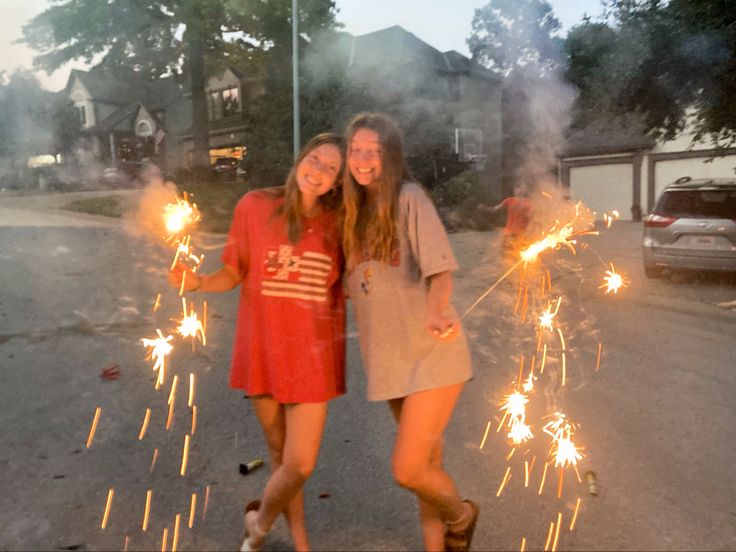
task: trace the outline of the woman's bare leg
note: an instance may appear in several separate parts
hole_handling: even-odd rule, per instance
[[[263,430],[271,461],[271,470],[272,474],[281,466],[283,457],[285,437],[286,433],[285,407],[268,396],[260,396],[252,399],[255,411]],[[284,512],[296,550],[309,550],[304,510],[304,498],[303,489],[300,489],[286,507]]]
[[[284,421],[283,442],[280,465],[274,469],[271,477],[265,487],[259,511],[250,517],[256,528],[250,540],[253,547],[260,546],[259,534],[265,533],[270,529],[279,513],[286,511],[296,550],[309,550],[305,521],[304,522],[303,485],[315,467],[327,412],[327,403],[305,403],[301,404],[280,405]],[[265,407],[264,414],[266,418],[269,412]]]
[[[426,551],[444,551],[444,540],[445,524],[438,509],[418,496],[417,497],[424,542]],[[432,449],[430,457],[430,464],[438,468],[442,468],[442,438],[435,443]],[[401,410],[402,399],[389,400],[389,404],[397,424],[399,423]]]
[[[458,523],[469,517],[469,506],[463,503],[453,481],[441,465],[441,446],[443,434],[464,384],[459,384],[415,393],[401,399],[399,422],[392,462],[394,477],[400,485],[414,492],[427,506],[420,505],[423,525],[426,516],[427,521],[425,543],[428,548],[437,548],[439,528],[437,516],[444,522],[441,531],[444,536],[444,524],[451,523],[456,529]]]

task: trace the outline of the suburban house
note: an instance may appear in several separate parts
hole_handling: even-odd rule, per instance
[[[398,25],[358,36],[342,32],[337,47],[339,54],[337,61],[345,66],[345,76],[355,88],[379,103],[392,106],[391,111],[399,114],[400,121],[426,119],[429,132],[432,122],[441,123],[452,131],[445,138],[460,161],[474,162],[488,174],[498,178],[498,182],[491,183],[494,192],[500,194],[501,155],[502,147],[502,81],[499,76],[456,51],[441,52]]]
[[[614,123],[608,126],[601,125],[583,129],[569,138],[565,150],[559,157],[559,174],[561,183],[570,188],[571,197],[575,200],[581,200],[601,218],[604,212],[619,211],[623,219],[638,220],[652,209],[663,188],[680,177],[703,178],[733,177],[736,169],[736,148],[715,149],[708,142],[692,143],[691,134],[686,131],[674,140],[657,142],[634,124],[622,125]]]
[[[152,82],[140,82],[122,81],[98,69],[88,71],[73,70],[63,91],[74,103],[78,111],[83,133],[82,142],[76,150],[79,162],[88,163],[94,161],[112,165],[139,162],[144,159],[154,159],[166,166],[168,154],[177,155],[176,141],[169,138],[181,131],[181,109],[182,89],[171,76]]]
[[[441,52],[399,26],[393,27],[357,36],[339,32],[329,51],[312,48],[321,56],[316,66],[305,59],[304,72],[326,63],[336,69],[367,97],[375,98],[393,107],[402,122],[406,118],[420,119],[430,124],[435,121],[452,130],[440,138],[457,154],[460,161],[474,162],[492,176],[501,174],[501,78],[455,51]],[[188,84],[178,85],[171,76],[152,83],[124,83],[93,68],[89,71],[73,70],[64,92],[77,106],[86,138],[79,155],[88,161],[93,159],[112,164],[153,159],[171,172],[189,166],[193,143],[191,131],[191,96]],[[221,157],[242,158],[247,149],[249,131],[246,117],[248,104],[264,93],[264,78],[245,75],[228,68],[223,74],[211,77],[206,84],[209,126],[210,158],[212,162]]]

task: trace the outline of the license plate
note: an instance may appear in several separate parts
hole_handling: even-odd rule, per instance
[[[692,241],[693,245],[704,246],[713,246],[715,243],[715,238],[712,236],[693,236]]]

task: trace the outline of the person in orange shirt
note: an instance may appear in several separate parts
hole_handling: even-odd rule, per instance
[[[502,209],[505,209],[507,214],[506,223],[503,232],[503,238],[502,245],[504,253],[508,253],[513,250],[517,249],[525,242],[527,229],[531,218],[532,204],[525,186],[520,185],[515,188],[513,196],[508,197],[492,208],[492,212],[497,212]]]

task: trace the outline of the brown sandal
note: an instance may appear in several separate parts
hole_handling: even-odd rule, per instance
[[[479,506],[474,502],[470,500],[465,500],[462,502],[469,504],[471,511],[471,518],[466,528],[460,531],[453,531],[448,528],[445,533],[444,542],[446,552],[464,552],[469,551],[479,513]]]

